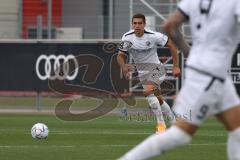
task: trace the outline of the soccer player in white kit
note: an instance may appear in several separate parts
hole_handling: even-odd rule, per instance
[[[145,29],[146,22],[145,20],[145,16],[141,14],[137,14],[132,17],[132,25],[133,29],[124,34],[122,38],[122,41],[117,58],[119,64],[126,79],[129,79],[130,74],[129,74],[132,69],[131,64],[126,64],[126,52],[132,55],[136,68],[138,72],[138,77],[143,85],[144,90],[143,93],[148,101],[150,108],[156,116],[157,122],[156,132],[158,133],[162,132],[166,130],[166,125],[162,113],[167,114],[169,118],[167,118],[175,122],[175,118],[169,106],[162,98],[160,94],[160,84],[164,81],[165,75],[165,70],[163,65],[160,61],[157,53],[157,49],[158,45],[162,47],[166,46],[169,48],[172,55],[173,61],[173,75],[177,77],[180,73],[180,70],[178,66],[177,49],[175,46],[166,35],[160,33]]]
[[[186,79],[173,108],[174,112],[178,115],[185,115],[185,119],[179,117],[175,125],[170,128],[165,132],[161,134],[156,134],[151,136],[120,158],[122,160],[139,160],[148,159],[180,146],[190,143],[193,135],[204,120],[211,115],[215,115],[218,120],[223,123],[228,132],[227,152],[229,160],[240,160],[240,101],[233,84],[232,80],[227,72],[230,65],[233,54],[239,42],[240,22],[240,0],[182,0],[179,4],[177,10],[170,15],[163,25],[165,30],[175,43],[183,52],[188,58],[186,65]],[[179,30],[182,24],[189,19],[191,27],[193,45],[190,50],[190,48]],[[191,114],[187,113],[191,110]]]

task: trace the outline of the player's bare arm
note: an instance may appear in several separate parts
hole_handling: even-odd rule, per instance
[[[173,63],[173,74],[172,72],[173,76],[174,76],[176,77],[180,75],[181,72],[180,71],[178,59],[178,51],[176,47],[173,42],[169,39],[166,45],[166,47],[167,47],[169,48],[172,55]]]
[[[172,13],[169,17],[163,24],[163,28],[167,34],[171,37],[173,41],[182,52],[184,53],[185,57],[187,57],[189,53],[190,49],[190,47],[186,40],[185,40],[183,35],[180,31],[180,28],[183,23],[187,20],[185,16],[180,11],[176,10],[176,11]]]
[[[120,50],[117,56],[117,61],[122,71],[125,78],[128,79],[130,78],[130,74],[129,73],[131,70],[131,66],[130,64],[126,64],[125,60],[126,62],[126,57],[125,53],[124,53],[121,51]]]

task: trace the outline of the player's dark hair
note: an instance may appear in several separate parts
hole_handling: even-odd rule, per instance
[[[132,21],[133,23],[133,19],[136,18],[141,18],[143,20],[144,24],[146,24],[146,20],[145,15],[139,13],[134,15],[133,14]]]

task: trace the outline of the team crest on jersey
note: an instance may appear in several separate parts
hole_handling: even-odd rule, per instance
[[[120,49],[126,51],[131,48],[133,44],[129,41],[122,41],[120,44],[119,50]]]
[[[150,44],[150,41],[146,41],[146,45],[149,46],[150,46],[151,42]]]

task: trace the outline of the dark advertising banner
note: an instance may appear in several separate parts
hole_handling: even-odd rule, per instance
[[[116,52],[117,47],[115,45],[109,46],[105,46],[105,43],[70,43],[65,43],[1,43],[0,46],[1,53],[0,56],[0,71],[1,75],[0,86],[0,90],[15,91],[49,91],[48,83],[48,79],[51,78],[51,80],[57,79],[61,79],[61,76],[58,75],[54,76],[50,76],[53,71],[61,64],[69,60],[73,60],[77,68],[78,63],[74,56],[81,55],[91,55],[94,60],[94,56],[102,60],[102,69],[95,84],[88,84],[91,86],[103,89],[111,90],[112,89],[109,77],[110,71],[110,63],[111,59]],[[88,62],[86,61],[86,65],[76,69],[73,73],[67,73],[67,82],[73,84],[83,84],[82,79],[86,71]],[[108,47],[110,48],[103,48]]]
[[[122,81],[117,81],[112,83],[112,77],[115,75],[119,75],[119,69],[116,65],[116,56],[118,45],[117,43],[61,43],[33,42],[27,43],[0,43],[0,48],[1,52],[0,57],[0,90],[7,91],[50,91],[48,84],[49,77],[51,80],[62,79],[61,74],[57,75],[52,75],[55,69],[61,64],[69,60],[73,62],[77,69],[68,74],[68,67],[64,70],[68,75],[66,79],[66,83],[76,85],[86,85],[90,87],[111,91],[113,91],[113,84],[117,88],[122,88],[118,86]],[[239,94],[240,92],[240,46],[233,58],[233,64],[231,72]],[[96,81],[87,82],[84,78],[87,74],[88,64],[91,60],[92,65],[96,64],[96,71],[99,67],[99,73],[94,73],[97,77]],[[159,52],[167,57],[172,56],[167,49],[160,49]],[[82,60],[80,67],[78,69],[78,62]],[[93,67],[89,72],[95,72]],[[78,59],[74,58],[79,55]]]

